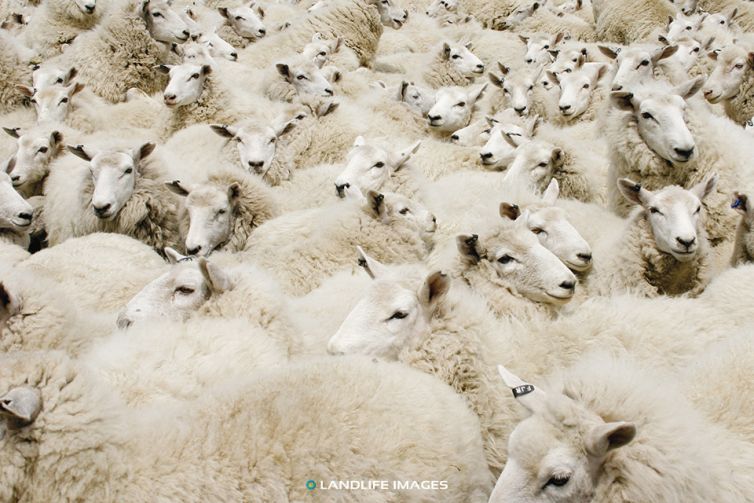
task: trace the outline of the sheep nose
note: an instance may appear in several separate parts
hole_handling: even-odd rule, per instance
[[[559,107],[561,111],[568,111],[571,107],[571,105],[560,105]]]
[[[429,118],[430,122],[433,122],[441,120],[442,116],[438,115],[428,115],[428,120]]]
[[[117,327],[120,329],[125,329],[132,325],[133,324],[133,320],[129,319],[129,318],[122,314],[118,316],[117,323]]]
[[[561,283],[560,283],[559,287],[564,289],[567,290],[574,290],[575,288],[575,281],[569,280],[571,281],[565,281]]]
[[[455,134],[451,135],[451,140],[454,141],[459,141],[460,139],[459,135]]]
[[[196,255],[201,251],[202,247],[201,245],[195,247],[187,249],[187,254],[190,255]]]
[[[190,32],[187,30],[183,30],[182,32],[182,36],[183,34],[187,39],[190,35]]]
[[[324,93],[330,96],[334,96],[332,95],[334,94],[332,89],[327,88],[324,92],[326,92]]]
[[[164,97],[164,101],[167,103],[171,103],[175,101],[176,97],[176,95],[174,94],[165,94]]]
[[[706,97],[711,95],[713,94],[713,90],[708,88],[703,91],[703,95]]]
[[[685,159],[689,159],[692,155],[694,151],[694,147],[689,148],[691,149],[684,149],[674,148],[674,151],[681,157]]]
[[[487,160],[492,158],[493,156],[494,155],[490,152],[484,152],[479,154],[482,160]]]
[[[577,256],[580,259],[586,263],[587,263],[591,262],[592,258],[592,254],[590,253],[578,253]]]
[[[17,215],[19,219],[31,221],[32,219],[32,214],[27,212],[22,212]]]
[[[478,64],[477,63],[476,68],[480,70],[484,70],[485,67],[484,64]]]
[[[524,61],[528,64],[530,64],[534,61],[533,60],[532,58],[528,58]]]
[[[18,175],[16,175],[11,177],[12,182],[16,182],[20,180],[20,176]]]
[[[345,196],[345,189],[350,188],[350,183],[346,183],[342,184],[335,184],[336,189],[337,193],[340,198],[344,198]]]
[[[93,205],[93,208],[95,212],[98,216],[104,215],[111,207],[111,206],[110,202],[106,204],[101,206],[97,206]]]
[[[618,84],[614,84],[611,88],[612,91],[619,91],[623,89],[623,86]]]
[[[259,31],[258,29],[258,34],[260,37],[264,37],[266,33],[266,29],[260,29]]]
[[[527,107],[515,107],[514,109],[519,115],[523,114],[526,110]]]
[[[264,161],[248,161],[248,166],[253,169],[257,171],[261,169],[264,165]]]
[[[232,59],[236,60],[238,58],[238,54],[235,52],[233,52],[229,55],[233,58]]]
[[[89,13],[93,13],[95,10],[95,5],[87,4],[89,5],[85,5],[85,10]]]
[[[686,248],[687,250],[691,248],[695,242],[696,238],[694,237],[690,239],[686,240],[679,237],[677,237],[676,240],[679,244]]]

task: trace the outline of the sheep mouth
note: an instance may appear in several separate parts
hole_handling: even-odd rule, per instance
[[[393,28],[397,30],[402,28],[403,24],[403,22],[402,20],[394,19],[392,21]]]
[[[714,96],[705,96],[705,98],[709,103],[716,104],[720,102],[721,100],[722,94],[718,94]]]
[[[671,249],[673,255],[675,255],[683,259],[689,259],[693,257],[696,253],[696,248],[689,250],[685,250]]]
[[[472,72],[475,74],[476,74],[480,75],[484,73],[484,69],[483,68],[481,69],[476,69]]]
[[[482,164],[486,166],[489,166],[497,164],[497,159],[487,158],[483,159],[482,160]]]
[[[556,295],[545,291],[545,295],[550,299],[556,301],[553,303],[565,303],[569,302],[572,298],[574,294],[573,292],[563,295]]]
[[[565,261],[565,263],[568,268],[577,272],[583,272],[589,270],[592,266],[591,261],[587,262],[583,261],[579,262]]]
[[[12,222],[15,227],[22,228],[26,228],[30,226],[32,222],[30,221],[32,220],[13,220]]]
[[[574,113],[573,111],[561,111],[561,115],[565,117],[569,117],[575,114]]]

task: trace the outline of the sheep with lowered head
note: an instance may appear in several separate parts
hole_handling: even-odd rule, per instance
[[[491,483],[482,452],[478,421],[456,394],[435,379],[396,364],[382,363],[359,357],[316,361],[255,373],[247,379],[236,379],[211,389],[196,401],[183,404],[166,403],[130,412],[97,375],[57,352],[4,354],[0,368],[5,436],[0,452],[4,468],[0,496],[7,501],[17,493],[38,501],[57,497],[88,500],[208,499],[281,501],[289,498],[300,501],[311,494],[306,480],[446,480],[449,489],[430,493],[449,501],[485,502]],[[398,489],[364,491],[364,496],[375,502],[422,501],[427,492]],[[351,493],[332,490],[346,500]],[[76,469],[60,471],[63,465]]]
[[[4,166],[0,166],[0,241],[16,244],[25,249],[29,246],[29,238],[28,231],[32,222],[33,208],[15,189],[8,173],[12,171],[15,160],[11,157]]]
[[[178,220],[181,234],[188,254],[207,256],[217,250],[222,249],[236,252],[244,249],[249,239],[261,225],[277,216],[278,208],[272,191],[261,181],[250,175],[235,169],[221,169],[209,175],[206,181],[186,187],[178,180],[166,183],[167,187],[176,194],[185,198],[179,210]]]
[[[650,191],[637,182],[627,179],[618,180],[619,189],[626,199],[638,206],[632,213],[623,232],[616,241],[606,240],[595,249],[595,271],[590,279],[590,289],[603,294],[625,291],[629,291],[641,296],[654,297],[658,295],[697,295],[703,291],[711,276],[711,257],[704,227],[702,201],[716,188],[717,176],[713,175],[686,191],[679,186],[669,186],[656,191]]]
[[[25,43],[42,59],[46,59],[61,53],[65,46],[71,44],[78,35],[95,27],[107,13],[108,7],[108,0],[47,0],[35,12],[24,32]]]
[[[665,27],[668,19],[674,17],[677,11],[669,0],[643,0],[627,3],[620,0],[592,0],[598,40],[628,45],[637,42],[647,41]]]
[[[738,123],[744,123],[754,115],[754,52],[748,50],[742,44],[733,44],[724,48],[719,52],[712,51],[708,55],[715,60],[715,67],[703,86],[703,94],[706,100],[712,104],[723,103],[727,114],[734,121]]]
[[[46,186],[45,219],[50,245],[58,244],[71,237],[80,236],[96,232],[115,232],[133,237],[161,251],[166,246],[175,246],[179,241],[177,214],[178,201],[162,183],[169,175],[159,161],[150,157],[155,148],[155,143],[144,143],[135,147],[108,146],[102,149],[84,145],[68,146],[70,152],[87,163],[82,163],[69,157],[54,166]]]
[[[491,502],[571,501],[575,502],[600,501],[620,502],[639,501],[749,501],[754,493],[754,447],[703,416],[683,395],[670,376],[629,360],[598,353],[591,355],[553,378],[543,387],[524,381],[500,365],[500,374],[516,399],[530,413],[511,433],[508,445],[509,458],[490,499]]]
[[[436,228],[435,218],[422,205],[399,194],[368,191],[364,198],[356,197],[348,201],[318,208],[287,213],[260,226],[251,236],[246,245],[245,257],[268,269],[279,279],[284,290],[293,295],[304,295],[318,286],[325,277],[351,264],[351,250],[358,244],[378,259],[388,261],[411,261],[425,258],[433,245],[433,235]]]

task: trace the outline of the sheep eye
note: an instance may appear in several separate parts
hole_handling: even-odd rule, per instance
[[[190,79],[198,79],[200,77],[199,73],[195,73],[191,75]]]
[[[646,112],[643,112],[641,115],[643,119],[649,120],[653,119],[653,117],[650,113]]]
[[[70,100],[66,97],[65,97],[60,100],[61,105],[62,103],[66,103]]]
[[[152,17],[159,18],[157,17],[162,17],[162,14],[159,12],[153,12],[152,15]]]
[[[297,78],[297,80],[308,80],[306,76],[304,75],[298,75]]]
[[[319,56],[323,56],[323,57],[327,55],[326,52],[323,51],[318,54]]]
[[[570,478],[569,476],[554,476],[549,479],[544,487],[551,486],[561,487],[565,485],[569,482]]]
[[[686,30],[690,30],[688,31],[692,30],[692,27],[691,26],[687,26],[686,29]]]
[[[217,212],[218,215],[222,215],[226,213],[226,210],[224,209],[219,209]]]
[[[190,287],[182,286],[175,289],[175,293],[179,293],[183,295],[188,295],[193,294],[195,290]]]
[[[736,64],[735,67],[737,69],[742,69],[744,65],[740,63],[738,64]]]
[[[544,49],[546,50],[549,49],[550,46],[548,45],[544,45],[543,48]]]
[[[408,208],[404,208],[399,211],[400,214],[405,215],[411,212],[410,211]]]
[[[654,207],[650,207],[650,213],[655,214],[662,214],[658,208]]]
[[[536,166],[541,167],[547,167],[548,163],[546,162],[541,162]]]
[[[37,104],[37,100],[33,98],[29,100],[31,101],[30,102],[34,104]]]
[[[538,235],[544,232],[545,231],[541,228],[537,228],[539,227],[532,229],[531,228],[531,232]]]
[[[276,139],[277,138],[273,137],[269,139],[269,143],[275,143]]]
[[[700,206],[696,209],[695,214],[699,214],[701,210],[701,206]]]
[[[131,174],[133,171],[133,169],[131,168],[127,168],[124,172],[124,174]]]
[[[63,78],[61,77],[60,77],[55,81],[55,83],[60,84],[64,83],[63,82]]]
[[[692,52],[699,52],[700,50],[700,48],[698,47],[694,47],[696,48],[692,49]]]
[[[572,69],[568,68],[564,70],[566,74],[567,73],[572,73]]]
[[[457,103],[456,106],[459,107],[464,107],[466,106],[466,102],[462,102],[464,101]]]
[[[588,83],[583,85],[583,89],[587,89],[591,86]]]
[[[244,20],[244,17],[242,16],[235,16],[235,20],[239,21]]]
[[[380,161],[380,162],[375,163],[374,167],[379,168],[385,167],[384,166],[384,162]]]
[[[456,54],[455,53],[452,57],[452,59],[460,59],[460,55]]]
[[[640,64],[642,66],[647,66],[649,65],[649,61],[647,60],[642,60]]]
[[[491,129],[492,128],[483,130],[483,133],[486,134],[490,134],[491,130]]]
[[[725,21],[720,21],[719,24],[724,25],[725,23]]]
[[[514,258],[507,254],[505,254],[498,259],[498,262],[502,264],[507,264],[515,260]]]
[[[529,92],[530,91],[533,89],[533,85],[530,85],[528,88]]]
[[[47,153],[48,151],[48,147],[40,147],[37,152],[40,153]]]
[[[388,320],[399,319],[403,319],[407,317],[408,315],[409,314],[401,311],[396,311],[392,316],[388,318]]]

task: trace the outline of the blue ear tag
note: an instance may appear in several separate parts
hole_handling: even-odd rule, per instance
[[[738,198],[731,204],[731,208],[735,209],[741,207],[743,203],[743,201],[739,198]]]
[[[512,388],[512,391],[514,398],[528,394],[534,391],[534,386],[529,384],[526,384]]]

